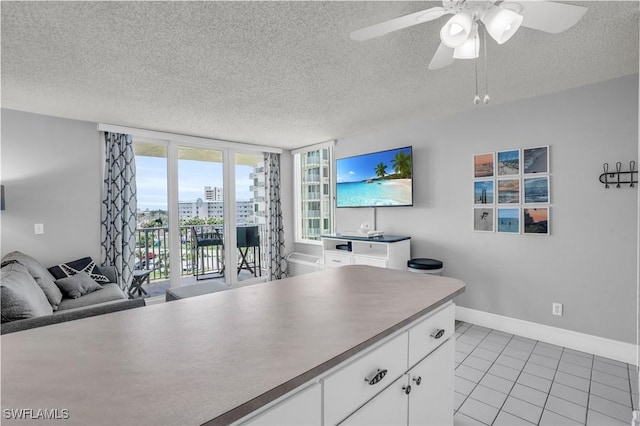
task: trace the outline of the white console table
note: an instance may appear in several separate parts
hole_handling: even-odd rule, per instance
[[[335,267],[347,265],[367,265],[391,269],[407,270],[407,262],[410,258],[410,237],[404,236],[385,235],[371,238],[363,237],[343,236],[338,233],[334,234],[322,235],[323,253],[323,260],[325,267]],[[338,249],[337,246],[349,246],[351,250]]]

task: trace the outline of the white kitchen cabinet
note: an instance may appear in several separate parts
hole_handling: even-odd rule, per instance
[[[248,419],[242,426],[286,425],[405,426],[440,426],[453,424],[454,371],[454,318],[455,304],[448,302],[428,314],[408,324],[362,353],[350,357],[325,374],[311,381],[299,391],[272,403],[264,410]]]
[[[408,337],[406,333],[402,333],[358,358],[324,379],[324,418],[325,424],[336,424],[355,409],[370,399],[395,380],[403,375],[406,370],[407,364]]]
[[[413,426],[444,426],[453,424],[454,375],[453,377],[454,341],[451,339],[411,369],[405,374],[342,422],[340,426],[398,426],[402,425]]]
[[[337,387],[324,387],[325,405],[325,425],[333,425],[347,411],[348,407],[360,407],[346,418],[340,425],[437,426],[453,424],[454,370],[454,349],[455,341],[452,337],[454,329],[454,306],[450,302],[421,320],[416,321],[400,334],[407,337],[408,346],[401,348],[399,336],[379,349],[380,353],[384,352],[384,362],[390,365],[392,359],[402,360],[404,367],[403,374],[398,379],[397,368],[387,374],[393,383],[375,393],[364,405],[358,404],[365,399],[356,387],[345,388],[339,400],[342,404],[341,411],[328,411],[327,401],[338,400],[335,394]],[[339,371],[332,378],[339,378],[341,386],[357,384],[358,380],[354,375],[346,377]]]
[[[437,425],[451,425],[453,421],[454,375],[454,339],[450,339],[410,370],[407,374],[411,390],[408,401],[408,426]]]
[[[322,235],[323,251],[323,262],[326,267],[335,267],[347,265],[366,265],[392,269],[407,270],[407,262],[410,258],[410,237],[386,235],[372,238],[356,237],[343,237],[338,234]]]
[[[322,426],[321,409],[321,388],[320,384],[316,383],[307,388],[300,391],[282,401],[277,403],[270,408],[245,422],[242,426]]]

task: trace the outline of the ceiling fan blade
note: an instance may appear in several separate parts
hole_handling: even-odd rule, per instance
[[[501,6],[515,11],[521,14],[524,18],[521,26],[550,33],[560,33],[570,28],[578,22],[587,11],[587,7],[572,5],[541,0],[534,1],[510,2],[504,2]]]
[[[454,59],[453,55],[455,49],[448,47],[441,42],[433,57],[427,69],[434,70],[439,69],[447,66],[453,63]]]
[[[363,41],[378,37],[389,33],[398,30],[433,20],[438,18],[450,12],[441,7],[435,7],[424,10],[396,18],[377,24],[354,31],[350,34],[350,39],[357,41]]]

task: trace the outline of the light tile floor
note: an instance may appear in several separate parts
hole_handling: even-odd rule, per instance
[[[636,366],[609,359],[463,322],[456,325],[456,355],[454,421],[455,425],[506,425],[510,426],[525,425],[599,425],[604,426],[631,425],[632,409],[638,409],[638,388]]]

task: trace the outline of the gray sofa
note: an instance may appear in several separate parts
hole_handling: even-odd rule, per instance
[[[0,328],[1,334],[5,334],[92,316],[144,306],[144,299],[129,299],[119,286],[117,273],[114,267],[99,267],[100,271],[103,276],[103,282],[97,283],[84,273],[78,273],[72,280],[82,282],[77,287],[81,292],[69,292],[65,280],[56,279],[48,270],[32,257],[20,252],[12,252],[3,257],[0,272],[0,317],[2,321]]]

